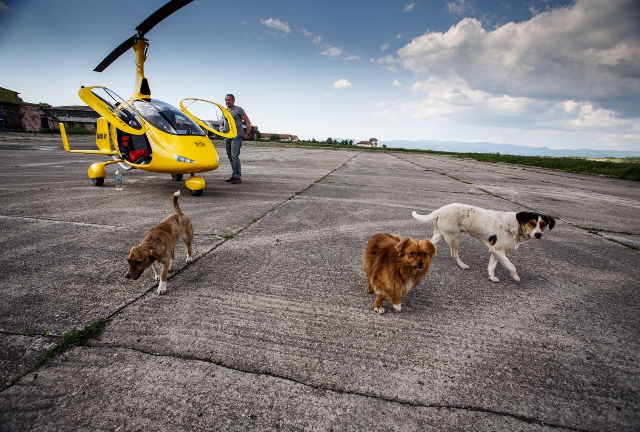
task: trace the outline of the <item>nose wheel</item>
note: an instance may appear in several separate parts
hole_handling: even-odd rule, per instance
[[[105,165],[111,162],[102,163],[95,163],[91,165],[88,169],[87,173],[91,181],[94,186],[103,186],[106,175]]]
[[[202,196],[205,185],[205,181],[203,178],[196,176],[192,175],[185,181],[185,185],[190,192],[192,196]]]

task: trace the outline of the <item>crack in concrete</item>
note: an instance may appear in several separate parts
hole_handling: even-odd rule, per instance
[[[228,370],[252,375],[265,376],[286,381],[317,390],[329,391],[341,394],[356,396],[373,399],[409,407],[441,409],[448,409],[482,413],[511,418],[528,424],[532,424],[559,429],[564,429],[574,431],[589,431],[582,428],[578,428],[551,422],[547,422],[530,416],[468,405],[429,404],[413,402],[409,400],[397,399],[382,396],[364,392],[350,391],[322,384],[312,384],[283,375],[267,371],[259,371],[239,368],[226,364],[222,360],[214,359],[200,358],[194,355],[176,354],[169,354],[155,353],[127,346],[108,344],[95,345],[90,348],[111,348],[124,349],[155,357],[165,357],[188,361],[195,361],[205,363],[224,368]]]
[[[96,224],[95,223],[79,222],[62,221],[53,219],[34,217],[22,216],[4,215],[0,215],[0,219],[18,220],[23,221],[48,222],[56,224],[61,224],[77,226],[81,226],[114,230],[123,229],[129,229],[126,227],[120,227],[112,225]]]

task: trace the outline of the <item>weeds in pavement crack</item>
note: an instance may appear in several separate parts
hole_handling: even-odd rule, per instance
[[[59,342],[51,348],[32,366],[27,369],[21,374],[13,379],[9,384],[12,385],[24,376],[36,370],[50,359],[76,346],[84,346],[91,339],[99,337],[102,333],[109,320],[105,318],[101,318],[79,330],[75,329],[63,334]]]

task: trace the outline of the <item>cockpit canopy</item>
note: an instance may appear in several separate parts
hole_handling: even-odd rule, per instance
[[[163,132],[176,135],[189,135],[204,136],[205,132],[192,120],[183,112],[169,104],[156,99],[150,99],[146,100],[135,100],[132,104],[134,109],[149,123]]]

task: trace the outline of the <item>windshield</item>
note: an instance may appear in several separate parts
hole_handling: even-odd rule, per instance
[[[181,111],[169,104],[155,99],[147,100],[137,100],[133,102],[134,109],[147,121],[157,128],[167,133],[178,135],[193,135],[204,136],[205,134],[203,130],[185,114]]]

